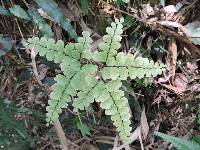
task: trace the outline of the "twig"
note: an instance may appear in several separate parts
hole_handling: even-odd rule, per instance
[[[112,145],[114,143],[112,141],[102,140],[96,140],[97,143],[103,143]]]
[[[113,148],[113,149],[117,148],[119,139],[118,135],[116,135],[116,137],[114,141]]]
[[[32,62],[33,71],[36,78],[36,79],[41,86],[42,84],[42,83],[38,77],[39,75],[37,69],[37,67],[35,59],[36,55],[34,49],[32,49],[34,48],[30,49],[31,58]]]
[[[68,145],[67,140],[65,136],[65,134],[62,128],[61,124],[59,120],[58,120],[54,122],[54,125],[56,130],[58,134],[59,141],[60,141],[62,145],[62,149],[64,150],[68,150]]]
[[[17,24],[18,29],[23,40],[24,40],[24,36],[23,35],[20,27],[17,19],[15,19],[15,20]],[[25,64],[23,60],[22,59],[22,58],[18,50],[17,49],[16,47],[15,49],[22,63]],[[15,37],[16,39],[16,36]]]
[[[139,139],[141,147],[141,150],[144,150],[144,146],[143,145],[141,133],[139,135]]]
[[[195,51],[200,54],[200,49],[196,46],[190,41],[187,39],[183,37],[177,33],[173,31],[163,27],[163,26],[157,24],[157,30],[161,31],[162,33],[168,36],[172,36],[176,38],[177,39],[181,40],[186,46],[188,48]]]
[[[54,121],[54,125],[56,130],[58,134],[59,141],[61,142],[62,146],[62,150],[68,150],[69,148],[69,144],[73,145],[75,147],[79,148],[79,146],[69,140],[68,141],[63,130],[61,124],[59,120],[55,120],[57,121]]]
[[[29,4],[25,1],[27,0],[22,0],[26,6],[28,8],[29,8]]]

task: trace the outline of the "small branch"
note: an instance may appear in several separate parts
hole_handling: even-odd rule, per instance
[[[58,134],[59,141],[61,142],[62,146],[62,150],[68,150],[69,146],[68,148],[67,138],[66,140],[65,134],[62,128],[61,124],[59,120],[58,120],[54,122],[54,125],[56,130]]]
[[[33,71],[36,78],[36,79],[41,86],[42,84],[42,83],[38,77],[39,75],[37,69],[37,67],[35,59],[36,55],[34,49],[32,49],[34,48],[30,49],[30,53],[32,62]]]
[[[53,123],[57,132],[60,143],[61,141],[62,146],[62,150],[69,150],[69,145],[71,145],[79,149],[80,147],[76,144],[67,139],[64,132],[60,122],[59,120],[55,120],[57,121],[53,121],[55,122]]]
[[[186,38],[184,37],[183,37],[177,33],[173,31],[163,27],[164,26],[158,25],[156,25],[158,26],[154,28],[158,28],[156,29],[162,32],[162,33],[168,36],[172,36],[176,38],[177,39],[178,39],[185,44],[186,47],[190,49],[195,51],[200,54],[200,49],[196,46],[190,41]]]

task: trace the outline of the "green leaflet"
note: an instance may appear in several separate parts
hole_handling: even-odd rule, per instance
[[[71,43],[65,46],[63,42],[62,41],[58,41],[56,42],[52,39],[48,39],[44,37],[40,39],[36,37],[28,40],[25,44],[27,48],[35,48],[40,55],[42,56],[46,56],[47,60],[52,61],[56,62],[54,63],[59,63],[64,75],[58,74],[55,79],[56,83],[52,87],[52,92],[50,95],[51,100],[49,101],[49,105],[47,108],[47,120],[48,124],[51,123],[58,118],[60,113],[62,112],[62,108],[66,108],[68,104],[67,103],[71,101],[71,97],[76,95],[77,94],[77,90],[83,90],[83,87],[86,85],[90,86],[91,78],[88,78],[88,76],[96,71],[97,67],[93,65],[85,65],[81,67],[80,62],[79,62],[83,53],[83,51],[85,55],[89,48],[90,50],[90,44],[92,41],[88,32],[83,32],[83,37],[79,37],[78,39],[78,43],[73,44]]]
[[[35,0],[38,5],[44,9],[44,11],[46,11],[49,16],[53,18],[53,20],[57,23],[65,30],[66,30],[71,37],[76,40],[78,37],[75,30],[74,29],[70,23],[71,22],[67,19],[66,18],[61,10],[58,6],[57,3],[56,3],[52,0]]]
[[[125,54],[122,52],[121,52],[117,54],[116,58],[114,57],[108,57],[107,64],[107,66],[105,66],[102,72],[102,77],[103,75],[104,80],[109,79],[115,80],[117,79],[126,80],[128,76],[129,77],[132,79],[138,78],[140,79],[146,77],[154,77],[162,73],[165,69],[165,65],[156,63],[155,64],[152,60],[150,61],[146,58],[139,57],[135,58],[134,57],[132,54]]]
[[[120,42],[122,38],[121,35],[123,32],[122,27],[123,29],[123,25],[122,24],[124,20],[122,17],[120,20],[116,19],[114,20],[116,21],[111,23],[111,27],[107,27],[106,29],[107,35],[104,35],[103,38],[103,43],[102,41],[99,45],[99,47],[101,51],[96,53],[93,55],[93,59],[96,61],[105,62],[108,64],[108,58],[116,55],[117,53],[117,51],[121,46]]]
[[[0,15],[5,15],[9,16],[10,14],[8,10],[2,6],[0,6]]]
[[[27,12],[22,8],[18,5],[15,5],[9,9],[10,11],[10,12],[3,7],[0,6],[0,14],[10,16],[8,15],[12,14],[17,17],[23,19],[27,21],[27,20],[32,21],[37,25],[43,36],[49,37],[53,37],[53,33],[51,29],[51,28],[40,15],[37,11],[35,7],[30,7]]]
[[[123,19],[116,19],[106,30],[108,34],[103,37],[103,42],[99,44],[100,51],[95,53],[91,53],[91,46],[92,40],[89,33],[84,31],[82,34],[83,36],[78,38],[76,43],[70,43],[65,46],[63,41],[59,41],[55,42],[52,38],[48,39],[44,37],[40,38],[40,39],[36,37],[28,39],[28,41],[23,44],[28,48],[33,48],[38,52],[40,56],[45,56],[49,60],[59,64],[63,74],[56,75],[55,79],[56,83],[52,87],[52,91],[50,95],[51,100],[49,100],[47,108],[47,123],[51,124],[58,118],[60,113],[62,113],[62,109],[67,107],[71,101],[75,111],[87,109],[88,106],[95,101],[100,103],[100,107],[105,110],[105,114],[110,116],[123,142],[130,142],[131,130],[132,132],[130,117],[131,119],[131,115],[127,98],[125,98],[124,93],[121,89],[122,84],[120,80],[126,80],[129,76],[131,79],[147,77],[154,77],[164,71],[165,65],[156,63],[145,58],[137,57],[136,59],[131,53],[125,54],[117,51],[121,47],[120,40],[121,42],[122,27]],[[100,66],[97,62],[103,62]]]
[[[154,132],[154,134],[173,144],[177,149],[182,150],[198,150],[200,149],[200,145],[191,141],[185,140],[186,139],[177,138],[173,136],[171,136],[158,132]]]
[[[11,8],[9,8],[10,12],[17,17],[22,18],[20,19],[31,20],[31,19],[28,15],[25,10],[18,5],[15,5]]]
[[[113,122],[113,123],[117,128],[116,130],[118,131],[121,138],[124,143],[129,142],[130,142],[130,137],[132,129],[130,126],[131,124],[131,120],[130,122],[131,115],[129,111],[128,102],[128,101],[124,96],[124,92],[118,89],[120,88],[122,84],[121,82],[116,80],[114,82],[113,80],[103,85],[106,87],[102,90],[99,90],[100,93],[96,100],[97,101],[101,102],[100,107],[101,105],[101,108],[105,109],[105,113],[106,115],[110,115]]]
[[[91,52],[90,51],[92,39],[90,38],[90,34],[87,32],[83,32],[83,37],[79,37],[78,39],[78,43],[72,44],[74,43],[71,43],[65,46],[63,41],[60,40],[56,42],[52,39],[51,38],[47,39],[46,37],[43,37],[39,39],[38,37],[30,38],[23,44],[28,48],[33,48],[42,56],[46,56],[47,60],[52,61],[53,61],[56,63],[60,63],[64,60],[66,65],[67,64],[68,64],[72,66],[79,64],[79,61],[82,55],[83,59],[85,54],[85,58],[89,56]],[[88,51],[89,55],[87,53]],[[73,63],[73,64],[71,63],[72,61]]]
[[[84,15],[87,15],[88,14],[89,0],[81,0],[81,7]]]
[[[97,80],[94,79],[92,75],[97,69],[97,67],[93,65],[89,64],[87,66],[87,64],[75,70],[71,70],[71,72],[67,74],[63,75],[60,74],[55,77],[56,85],[55,83],[52,87],[52,92],[50,95],[51,100],[49,101],[49,105],[47,108],[47,122],[50,123],[58,118],[59,114],[62,112],[62,108],[66,108],[68,106],[68,102],[70,102],[72,97],[77,95],[78,97],[79,98],[75,99],[73,105],[76,111],[78,111],[78,109],[82,110],[85,108],[83,107],[88,107],[90,103],[91,103],[95,100],[92,96],[90,99],[91,94],[90,93],[90,87],[91,89],[97,84]],[[63,68],[64,71],[67,68]],[[85,92],[77,92],[79,91],[83,91]],[[87,99],[91,101],[87,102]],[[88,91],[84,91],[85,90],[86,90],[89,89]],[[87,78],[89,75],[89,79]],[[87,98],[86,100],[83,98]],[[84,99],[84,101],[81,100]]]
[[[37,25],[42,34],[43,35],[47,37],[53,37],[53,33],[51,29],[51,28],[40,15],[37,11],[35,7],[31,7],[28,9],[28,13],[32,18],[33,22]]]

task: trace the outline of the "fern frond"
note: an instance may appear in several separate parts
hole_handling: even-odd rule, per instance
[[[65,67],[67,68],[62,68],[64,72],[64,76],[60,74],[55,77],[56,85],[55,83],[52,87],[52,91],[50,95],[51,100],[48,102],[49,106],[47,108],[47,123],[51,123],[58,118],[60,113],[62,112],[62,108],[66,108],[71,100],[71,98],[77,95],[80,99],[80,92],[77,91],[84,91],[95,85],[97,81],[92,75],[96,72],[97,68],[95,65],[87,64],[81,67],[76,69],[77,70],[69,70],[72,68]],[[84,99],[83,103],[83,107],[90,106],[88,105],[94,101],[91,101],[87,106],[87,101]],[[74,104],[75,108],[82,108],[78,103]]]
[[[122,38],[121,35],[123,32],[122,28],[123,28],[122,22],[123,24],[124,20],[125,19],[119,19],[121,20],[116,19],[114,20],[116,21],[111,23],[111,27],[107,27],[106,29],[107,35],[104,35],[103,38],[103,42],[102,42],[99,44],[100,52],[95,53],[93,58],[95,61],[106,62],[107,62],[109,56],[115,56],[117,53],[117,51],[121,46],[120,42]]]
[[[165,65],[161,63],[162,64],[155,63],[151,60],[150,62],[149,59],[140,57],[134,58],[133,54],[127,53],[129,54],[124,54],[123,52],[119,52],[116,57],[108,57],[107,64],[107,66],[105,66],[102,72],[102,75],[105,81],[107,79],[111,79],[115,80],[117,79],[126,80],[128,76],[129,77],[132,79],[135,79],[136,77],[140,79],[146,77],[154,77],[162,73],[165,69]]]
[[[77,95],[78,98],[75,98],[73,101],[73,105],[75,113],[76,112],[79,110],[82,110],[87,109],[87,108],[90,104],[94,102],[95,98],[97,98],[98,95],[95,93],[97,93],[96,88],[97,87],[99,86],[99,81],[94,78],[95,77],[89,76],[86,78],[90,80],[88,83],[87,87],[84,86],[86,89],[83,91],[78,92]]]
[[[131,114],[129,110],[128,100],[124,97],[124,91],[118,89],[121,87],[122,83],[118,80],[113,80],[106,83],[101,81],[100,81],[98,86],[96,86],[95,90],[95,94],[100,95],[95,99],[97,102],[101,102],[100,107],[104,109],[105,109],[105,113],[106,115],[110,115],[114,125],[116,126],[116,129],[119,133],[120,137],[123,141],[125,143],[130,141],[130,137],[132,129],[130,126],[131,124],[130,117],[131,119]]]
[[[91,50],[90,52],[92,39],[90,38],[90,34],[87,32],[83,32],[83,37],[79,37],[77,43],[71,43],[65,46],[64,45],[63,41],[60,41],[60,40],[56,42],[52,39],[45,39],[47,38],[43,37],[40,39],[36,37],[37,38],[28,39],[28,41],[25,45],[29,48],[33,48],[42,56],[46,56],[47,60],[52,61],[56,63],[60,63],[61,70],[62,70],[64,75],[58,74],[55,79],[57,83],[52,86],[52,92],[50,95],[51,100],[49,101],[49,105],[47,108],[47,120],[48,124],[51,123],[58,118],[59,114],[62,112],[62,108],[66,108],[67,107],[67,103],[71,101],[71,97],[75,96],[77,94],[77,90],[85,90],[81,88],[84,87],[88,84],[85,80],[88,75],[90,75],[91,70],[96,70],[97,66],[92,65],[87,65],[81,66],[80,61],[81,58],[88,58],[88,60],[91,56]]]
[[[79,63],[81,56],[86,58],[91,55],[85,55],[88,53],[92,53],[88,51],[91,49],[92,38],[91,40],[90,35],[88,32],[83,32],[83,37],[79,37],[78,39],[78,43],[71,43],[65,46],[63,41],[59,40],[56,43],[54,39],[43,37],[40,40],[38,37],[30,38],[28,40],[24,45],[28,48],[33,48],[38,52],[40,56],[46,56],[47,60],[52,61],[53,61],[56,63],[66,62],[67,59],[69,62],[73,61],[77,63]]]

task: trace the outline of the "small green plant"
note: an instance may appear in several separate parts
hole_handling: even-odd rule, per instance
[[[197,121],[199,125],[200,126],[200,104],[198,108],[198,114],[197,114],[198,116],[197,116],[198,121]],[[200,128],[200,127],[199,128]]]
[[[130,1],[128,0],[112,0],[115,2],[121,2],[128,3]]]
[[[173,144],[177,149],[182,150],[198,150],[200,149],[200,145],[199,144],[192,141],[187,140],[179,138],[173,137],[175,136],[171,136],[158,132],[154,132],[154,134]]]
[[[26,113],[27,115],[30,114],[39,119],[36,121],[32,119],[28,120],[27,118],[26,123],[30,125],[40,125],[40,123],[45,121],[45,114],[44,114],[37,110],[28,108],[26,107],[19,107],[14,103],[13,103],[7,99],[4,99],[0,97],[0,149],[4,150],[8,150],[16,149],[14,150],[21,149],[31,149],[35,148],[36,144],[35,142],[37,138],[34,137],[30,135],[28,130],[24,124],[22,120],[18,120],[13,116],[19,115],[20,117],[22,113],[24,114]]]
[[[31,22],[35,24],[38,28],[43,36],[49,37],[53,37],[53,33],[51,27],[41,15],[33,3],[29,8],[30,9],[26,10],[19,5],[14,5],[8,9],[2,6],[0,6],[0,15],[10,16],[14,16],[18,18],[21,21],[25,23],[29,23]],[[35,0],[35,1],[37,4],[39,6],[47,13],[50,18],[50,20],[56,23],[67,32],[70,36],[72,38],[76,40],[78,37],[75,30],[74,29],[69,20],[70,19],[67,19],[62,11],[58,5],[54,0]]]
[[[75,111],[87,109],[88,106],[95,101],[100,103],[100,107],[105,110],[105,114],[110,116],[123,142],[130,142],[130,136],[132,131],[130,117],[131,119],[131,115],[127,98],[124,96],[124,92],[121,88],[122,84],[122,80],[150,77],[154,77],[162,73],[165,69],[165,65],[156,63],[145,58],[139,57],[135,57],[130,53],[118,52],[121,46],[120,42],[122,38],[121,35],[123,33],[122,26],[124,20],[123,18],[119,20],[115,18],[115,22],[111,23],[111,27],[106,28],[107,35],[103,35],[103,41],[99,45],[100,52],[91,52],[91,46],[92,40],[89,33],[86,31],[82,32],[83,37],[79,37],[77,43],[69,43],[65,47],[63,41],[58,41],[56,42],[52,39],[46,39],[45,37],[39,38],[36,37],[28,39],[28,41],[24,43],[27,48],[34,48],[38,52],[40,56],[46,56],[47,60],[60,64],[60,67],[63,73],[56,76],[55,79],[56,83],[52,87],[52,92],[50,95],[51,100],[47,103],[50,105],[46,108],[47,112],[47,119],[48,125],[53,123],[57,119],[62,111],[62,109],[67,107],[71,101]]]

